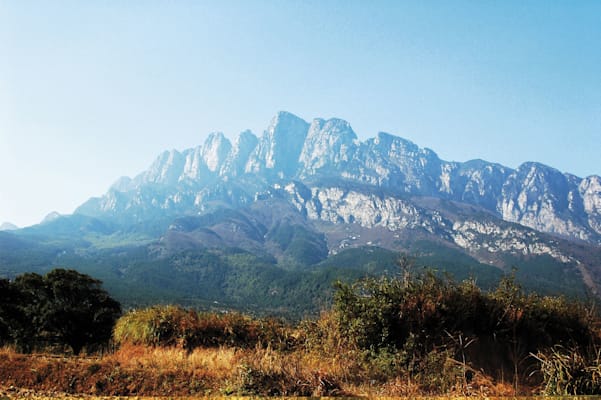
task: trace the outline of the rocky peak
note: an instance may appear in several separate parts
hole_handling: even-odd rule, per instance
[[[424,148],[420,148],[411,141],[380,131],[375,138],[370,139],[365,142],[365,148],[360,157],[368,160],[378,174],[389,176],[384,183],[400,188],[404,192],[419,194],[432,195],[438,192],[438,186],[437,182],[444,171],[441,171],[441,161],[433,151]]]
[[[243,173],[245,165],[248,160],[250,155],[257,145],[259,139],[249,130],[245,130],[238,135],[225,161],[221,170],[221,176],[237,176]]]
[[[582,180],[579,186],[579,190],[583,199],[584,204],[584,208],[587,212],[601,214],[601,177],[594,175],[586,178]]]
[[[110,190],[121,192],[125,192],[132,189],[133,184],[133,180],[129,177],[125,176],[123,176],[116,180],[112,185],[111,184]]]
[[[332,172],[345,169],[348,162],[353,158],[357,145],[357,137],[355,133],[348,122],[338,119],[322,120],[324,119],[314,119],[311,124],[304,144],[299,159],[302,169],[301,176],[308,176],[313,175],[319,172]]]
[[[45,224],[56,220],[63,216],[62,215],[56,211],[53,211],[46,215],[42,221],[41,224]]]
[[[394,153],[402,154],[408,156],[415,157],[421,150],[417,145],[410,141],[406,139],[393,135],[389,133],[381,131],[377,133],[376,137],[370,140],[373,146],[381,149],[387,152],[390,152],[394,150]]]
[[[504,220],[518,223],[542,231],[583,240],[589,240],[593,239],[584,216],[576,212],[581,201],[574,196],[579,197],[578,182],[557,170],[542,164],[530,162],[521,165],[509,175],[502,188],[502,193],[498,206]]]
[[[179,181],[182,181],[197,184],[202,183],[203,178],[207,178],[216,175],[227,157],[231,149],[231,144],[221,132],[214,132],[208,136],[203,145],[196,147],[185,152],[185,161],[182,173],[180,174]]]
[[[147,183],[156,184],[171,185],[176,183],[184,165],[184,156],[176,150],[164,151],[153,163],[148,170],[139,175],[134,179],[133,186],[138,187]],[[127,181],[121,178],[118,183],[123,187],[123,184]]]
[[[290,177],[294,175],[298,166],[298,160],[308,132],[309,124],[300,118],[288,112],[279,112],[272,120],[268,128],[262,136],[257,146],[250,156],[249,160],[246,166],[246,172],[255,173],[263,172],[271,177]]]
[[[593,230],[599,234],[601,234],[601,177],[597,176],[589,176],[581,181],[578,188],[582,199],[583,208],[588,218],[588,223]]]
[[[376,149],[397,165],[406,165],[417,162],[423,164],[434,161],[436,163],[440,161],[437,155],[431,150],[427,148],[421,148],[412,142],[403,138],[384,132],[378,132],[376,137],[367,141],[368,145],[374,149]]]
[[[229,154],[232,147],[228,139],[220,132],[216,132],[210,134],[205,141],[200,152],[202,159],[210,172],[214,172],[218,171]]]
[[[460,201],[468,203],[482,206],[492,211],[496,210],[502,187],[508,176],[513,170],[502,166],[482,160],[471,160],[461,164],[457,170],[454,184],[456,188],[455,191]]]
[[[507,216],[513,215],[517,217],[529,207],[536,203],[539,206],[545,204],[558,210],[562,210],[567,208],[567,199],[565,196],[569,189],[568,181],[565,175],[555,169],[539,163],[532,162],[528,162],[519,166],[507,179],[503,187],[504,198],[513,202],[512,212],[508,209],[504,211],[511,212]]]

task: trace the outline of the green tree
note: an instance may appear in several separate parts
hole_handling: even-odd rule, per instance
[[[17,332],[20,331],[24,321],[23,315],[20,311],[17,306],[19,302],[19,294],[7,279],[0,279],[0,345],[7,343],[14,342],[14,338],[17,336]]]
[[[75,354],[79,354],[83,347],[99,345],[106,342],[110,339],[115,322],[121,313],[121,306],[117,301],[111,298],[101,286],[101,281],[73,270],[56,269],[43,276],[32,273],[25,274],[16,278],[14,285],[20,293],[22,299],[20,307],[29,324],[20,334],[33,338],[23,347],[39,344],[61,344],[70,346]]]
[[[55,333],[62,342],[69,345],[77,355],[84,346],[100,344],[108,341],[112,334],[112,329],[121,312],[120,304],[109,296],[107,292],[101,288],[101,281],[73,270],[55,269],[45,276],[46,286],[49,293],[52,307],[48,311],[45,323],[47,330]]]
[[[0,345],[4,344],[9,338],[9,328],[11,324],[10,311],[9,313],[8,306],[11,304],[9,290],[11,289],[9,280],[4,279],[0,279]]]
[[[45,292],[43,276],[33,273],[26,273],[17,277],[11,285],[13,291],[16,295],[14,304],[17,311],[18,318],[12,321],[13,341],[22,351],[29,352],[37,345],[43,335],[42,329],[44,317],[44,310],[48,305],[47,297]]]

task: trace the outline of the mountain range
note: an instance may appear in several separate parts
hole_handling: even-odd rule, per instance
[[[398,252],[414,253],[421,265],[427,264],[461,278],[472,275],[486,287],[515,266],[524,286],[548,292],[582,295],[586,292],[598,293],[601,283],[601,176],[581,178],[535,162],[527,162],[514,169],[483,160],[453,162],[441,160],[434,151],[383,131],[361,142],[347,121],[336,119],[306,121],[288,112],[279,112],[259,138],[249,131],[241,132],[232,143],[221,133],[211,133],[202,145],[183,151],[164,151],[146,171],[133,178],[123,177],[116,181],[103,196],[88,200],[68,216],[56,216],[30,228],[0,232],[0,274],[11,276],[22,270],[72,264],[101,275],[110,287],[131,303],[141,302],[147,289],[166,301],[212,304],[250,305],[262,310],[285,311],[299,304],[307,304],[295,311],[315,310],[326,298],[331,280],[393,271]]]

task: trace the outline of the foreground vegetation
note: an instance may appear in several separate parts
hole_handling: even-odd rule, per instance
[[[599,319],[590,307],[558,297],[548,297],[524,293],[511,276],[504,278],[495,290],[484,292],[469,280],[457,283],[428,272],[413,274],[408,259],[402,259],[400,276],[365,279],[352,284],[337,283],[332,307],[318,318],[304,320],[294,325],[281,320],[252,317],[236,313],[207,313],[175,306],[158,306],[130,311],[115,322],[111,341],[102,353],[94,352],[85,357],[53,356],[47,353],[30,355],[15,351],[13,345],[0,350],[0,382],[5,386],[32,388],[47,393],[67,393],[103,395],[263,395],[296,396],[382,395],[391,396],[434,395],[601,394]]]
[[[27,273],[19,276],[13,281],[0,278],[0,345],[11,344],[17,349],[27,352],[41,348],[63,350],[69,349],[76,355],[85,347],[92,350],[106,343],[111,337],[113,325],[121,313],[121,306],[102,289],[100,281],[73,270],[56,269],[42,276],[35,273]]]

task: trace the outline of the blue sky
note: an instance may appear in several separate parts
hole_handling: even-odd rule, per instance
[[[535,160],[583,177],[601,172],[601,0],[564,1],[282,1],[40,1],[0,0],[0,220],[23,226],[39,222],[50,210],[68,214],[90,197],[102,195],[120,175],[134,176],[146,168],[161,151],[174,148],[181,150],[201,144],[211,131],[221,131],[231,139],[247,127],[259,136],[278,110],[287,110],[307,119],[337,117],[348,120],[362,140],[382,131],[393,133],[435,150],[442,159],[461,161],[480,158],[514,167],[525,161]]]

